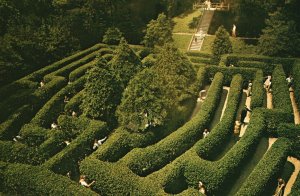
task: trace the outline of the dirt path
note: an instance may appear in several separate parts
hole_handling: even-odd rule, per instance
[[[294,163],[295,169],[290,178],[288,182],[287,183],[284,194],[284,196],[288,195],[291,191],[291,189],[295,182],[300,170],[300,161],[297,159],[293,157],[288,157],[288,159],[287,160],[291,162],[293,165]]]
[[[290,98],[291,100],[294,113],[294,120],[295,124],[300,124],[300,115],[298,107],[296,103],[295,94],[294,96],[294,91],[291,91],[290,94]]]
[[[242,137],[244,134],[248,126],[248,124],[250,120],[250,114],[251,116],[250,112],[247,112],[247,117],[246,115],[245,121],[247,124],[241,126],[240,134],[239,137]],[[247,107],[248,108],[250,108],[251,101],[251,97],[252,96],[248,97],[247,96],[245,104]],[[242,92],[247,94],[248,91],[246,90],[242,90],[244,91]]]
[[[273,109],[273,102],[272,93],[268,93],[267,91],[267,108],[269,109]]]

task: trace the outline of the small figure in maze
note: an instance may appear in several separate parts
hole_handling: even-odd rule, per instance
[[[45,84],[43,80],[40,82],[40,87],[38,88],[42,88]]]
[[[204,195],[206,195],[206,190],[204,184],[200,181],[199,180],[198,189],[199,187],[199,192]]]
[[[58,125],[54,122],[51,124],[51,128],[54,129],[58,129]]]
[[[271,91],[272,77],[271,76],[267,76],[267,78],[265,82],[264,83],[264,89],[265,87],[268,93]]]
[[[74,111],[72,111],[72,117],[77,117],[77,113]]]
[[[293,85],[293,79],[292,75],[289,75],[288,79],[287,77],[286,80],[288,83],[288,88],[290,89]],[[290,92],[292,91],[291,89]]]
[[[253,81],[249,80],[247,92],[247,97],[248,97],[252,95],[252,82]]]
[[[13,138],[13,141],[17,142],[21,140],[23,138],[21,136],[17,135],[17,136]]]
[[[241,112],[241,123],[244,124],[245,124],[245,119],[247,115],[247,112],[252,112],[252,110],[246,107],[248,106],[245,105]]]
[[[95,182],[95,180],[93,181],[89,184],[86,182],[86,176],[85,175],[81,175],[79,181],[79,183],[83,186],[87,188],[90,188]]]
[[[107,137],[104,138],[99,140],[95,139],[94,142],[93,146],[93,150],[95,150],[102,145],[107,138]]]
[[[210,132],[209,133],[208,129],[205,129],[203,133],[203,138],[206,138],[208,136]]]
[[[69,101],[69,99],[66,95],[64,98],[64,103],[68,103]]]
[[[285,181],[281,178],[279,178],[278,181],[278,183],[274,196],[283,196],[284,194],[285,185]]]

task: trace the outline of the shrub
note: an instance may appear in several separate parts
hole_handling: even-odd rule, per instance
[[[2,191],[18,195],[18,194],[31,195],[84,195],[98,195],[91,190],[77,184],[66,177],[52,173],[50,171],[38,166],[32,166],[20,164],[9,164],[1,168],[2,178],[3,179],[2,183],[3,187]]]
[[[105,33],[103,37],[103,43],[115,45],[118,45],[120,41],[123,36],[123,34],[118,28],[112,27],[113,28],[108,28]]]
[[[48,132],[48,129],[43,128],[39,126],[29,123],[30,124],[25,124],[20,131],[19,134],[22,137],[21,142],[24,143],[29,146],[37,146],[39,145],[46,140]]]
[[[156,62],[156,57],[155,59],[154,55],[150,54],[152,55],[149,55],[142,60],[142,64],[146,67],[149,67],[147,68],[154,66]]]
[[[190,51],[186,52],[187,56],[192,57],[198,57],[207,58],[211,58],[212,56],[212,54],[210,53],[200,52],[196,51],[198,52],[194,51]]]
[[[274,108],[280,109],[289,114],[293,114],[293,110],[290,97],[289,94],[289,89],[286,81],[285,74],[281,65],[276,65],[272,75],[272,87],[273,102]]]
[[[293,85],[296,101],[299,109],[300,107],[300,60],[296,60],[293,66],[292,72],[294,80],[294,83]]]
[[[189,57],[190,61],[193,63],[207,64],[211,64],[211,59],[203,57]]]
[[[231,42],[229,38],[229,35],[225,28],[222,26],[220,26],[216,32],[215,34],[216,36],[212,44],[212,62],[217,63],[219,63],[221,56],[224,54],[232,53],[232,46]]]
[[[106,54],[101,57],[106,60],[108,62],[112,60],[114,56],[113,54]]]
[[[276,180],[281,169],[284,165],[286,161],[290,148],[290,143],[288,139],[283,138],[279,138],[272,146],[270,150],[266,154],[263,158],[258,164],[242,186],[236,195],[244,196],[247,195],[263,195],[266,191],[270,190],[270,186]]]
[[[102,48],[99,50],[99,54],[102,56],[108,54],[113,54],[113,49],[109,48]]]
[[[296,125],[292,123],[283,123],[278,125],[277,133],[278,137],[285,137],[289,139],[292,143],[291,157],[292,155],[298,159],[300,159],[300,139],[299,141],[300,133],[300,125]]]
[[[74,111],[78,111],[78,113],[82,113],[80,109],[80,106],[82,102],[84,92],[83,90],[81,91],[71,98],[67,104],[65,106],[64,111],[67,112]]]
[[[152,49],[150,48],[145,47],[143,48],[137,52],[135,53],[140,57],[141,61],[143,59],[152,53]]]

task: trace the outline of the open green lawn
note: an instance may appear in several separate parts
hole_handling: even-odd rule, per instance
[[[173,34],[173,37],[175,45],[181,50],[184,51],[186,51],[189,45],[190,41],[192,37],[192,35],[183,35]]]
[[[194,10],[192,11],[186,12],[178,16],[173,18],[173,21],[175,24],[173,31],[173,33],[179,33],[177,32],[184,33],[194,33],[195,31],[195,29],[190,29],[188,25],[191,21],[192,21],[193,17],[197,17],[201,15],[201,12],[198,10]]]
[[[247,54],[256,54],[256,46],[252,45],[248,45],[244,43],[244,41],[239,39],[230,37],[230,39],[232,43],[233,47],[233,51],[234,53]],[[211,36],[206,36],[203,43],[201,50],[201,51],[209,53],[211,53],[211,47],[213,42],[215,38],[215,36],[213,35]]]

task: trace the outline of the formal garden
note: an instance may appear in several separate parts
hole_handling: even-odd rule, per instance
[[[217,1],[142,1],[122,2],[97,0],[85,1],[52,1],[36,4],[30,15],[25,8],[35,2],[2,0],[0,4],[1,26],[0,69],[0,195],[209,195],[236,195],[240,196],[251,195],[300,195],[300,18],[297,8],[300,4],[298,0],[264,2],[247,0]],[[200,41],[198,33],[206,14],[212,12],[207,29]],[[201,43],[200,49],[192,50],[193,43]],[[233,31],[232,25],[238,26]]]

